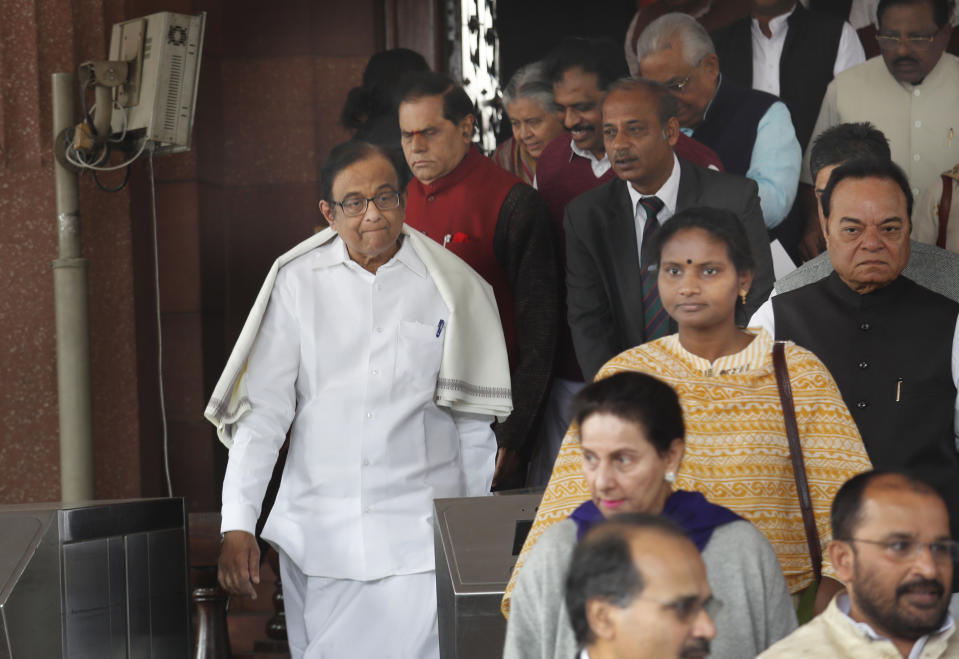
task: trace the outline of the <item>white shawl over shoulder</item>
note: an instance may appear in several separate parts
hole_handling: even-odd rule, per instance
[[[510,370],[501,323],[492,289],[477,273],[458,257],[421,233],[404,225],[402,231],[428,270],[450,312],[450,316],[435,396],[436,404],[459,411],[492,415],[503,421],[512,410]],[[219,438],[227,447],[231,447],[235,424],[252,408],[245,386],[245,368],[269,302],[277,274],[285,264],[336,237],[336,231],[328,228],[301,243],[275,261],[263,284],[203,415],[216,426]]]

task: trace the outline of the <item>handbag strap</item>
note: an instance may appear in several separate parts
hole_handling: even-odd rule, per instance
[[[943,188],[941,198],[938,209],[938,214],[939,226],[937,244],[938,247],[945,249],[948,224],[952,201],[952,197],[953,179],[945,174],[941,176]]]
[[[820,582],[822,574],[822,553],[820,540],[815,520],[799,436],[791,387],[784,351],[784,342],[776,341],[773,348],[773,362],[785,423],[795,481],[806,534],[807,542],[816,582]]]

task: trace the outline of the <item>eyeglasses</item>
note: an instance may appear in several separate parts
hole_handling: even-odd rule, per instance
[[[941,540],[927,543],[909,539],[901,539],[882,541],[864,539],[850,538],[845,542],[857,542],[871,544],[881,547],[886,555],[893,560],[903,562],[913,558],[924,549],[928,548],[932,558],[936,561],[944,561],[949,560],[953,562],[959,561],[959,544],[952,540]]]
[[[391,210],[400,207],[400,193],[392,191],[390,192],[382,192],[370,198],[358,197],[352,197],[345,199],[341,202],[331,202],[340,207],[345,215],[353,217],[363,215],[367,210],[370,200],[380,210]]]
[[[690,81],[693,74],[694,69],[683,78],[677,81],[671,82],[664,85],[669,91],[673,92],[682,93]]]
[[[704,599],[694,596],[682,597],[670,602],[665,602],[652,598],[639,596],[635,599],[647,601],[657,604],[664,608],[672,610],[678,620],[686,624],[690,623],[704,610],[714,620],[723,607],[722,601],[711,595]]]
[[[880,35],[876,37],[879,47],[883,50],[897,50],[901,44],[905,44],[909,49],[920,51],[927,50],[931,47],[939,33],[939,31],[931,35],[903,37],[896,36]]]
[[[690,81],[694,72],[701,64],[703,60],[701,59],[690,71],[684,78],[673,82],[665,83],[663,84],[670,92],[682,93]]]

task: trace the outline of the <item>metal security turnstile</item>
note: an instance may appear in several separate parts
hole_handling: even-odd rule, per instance
[[[183,498],[122,501],[97,501],[73,504],[54,503],[0,506],[0,659],[107,659],[189,657],[191,648],[186,523]]]
[[[500,603],[511,573],[542,496],[542,491],[523,490],[494,496],[448,499],[436,499],[434,503],[434,534],[440,651],[441,659],[499,659],[502,655],[506,623],[500,611]]]

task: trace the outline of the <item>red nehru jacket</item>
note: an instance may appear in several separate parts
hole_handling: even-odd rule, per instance
[[[482,155],[475,146],[471,146],[465,158],[448,174],[427,185],[414,178],[409,184],[406,212],[406,224],[424,233],[447,248],[465,261],[493,287],[504,332],[511,365],[515,363],[514,297],[506,275],[496,258],[494,250],[494,236],[501,207],[511,189],[521,181]]]

